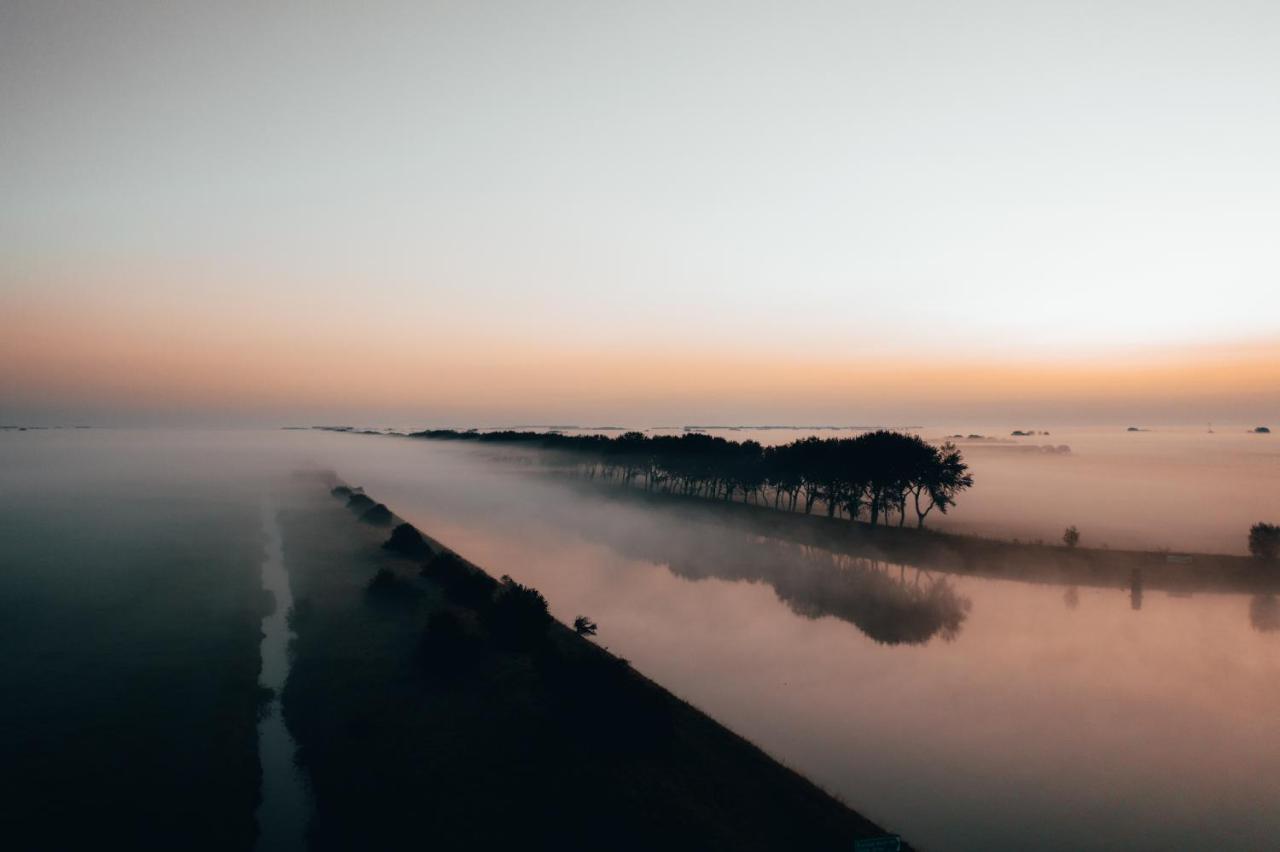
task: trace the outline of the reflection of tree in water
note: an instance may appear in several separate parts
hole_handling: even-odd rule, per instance
[[[1079,602],[1079,596],[1078,587],[1074,586],[1068,586],[1064,592],[1063,598],[1065,606],[1069,609],[1077,609]]]
[[[690,579],[715,578],[769,583],[781,601],[796,613],[809,618],[833,616],[850,622],[869,637],[882,644],[924,644],[937,635],[949,642],[959,634],[972,602],[957,593],[947,579],[916,568],[836,554],[826,550],[759,538],[750,555],[728,561],[712,558],[668,563],[673,573]]]
[[[1251,624],[1254,629],[1261,632],[1271,632],[1280,630],[1280,602],[1274,594],[1267,595],[1256,595],[1251,598],[1249,614]]]

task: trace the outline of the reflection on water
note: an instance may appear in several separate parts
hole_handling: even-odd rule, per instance
[[[1280,630],[1280,602],[1275,595],[1257,595],[1250,600],[1249,617],[1251,626],[1256,630],[1262,632],[1271,632]]]
[[[971,600],[958,594],[947,578],[916,568],[839,554],[818,548],[798,545],[757,537],[755,548],[729,562],[707,552],[664,560],[674,574],[694,580],[709,578],[767,583],[792,611],[809,619],[833,616],[854,624],[860,631],[882,644],[923,644],[935,636],[951,642],[958,635],[971,606]]]

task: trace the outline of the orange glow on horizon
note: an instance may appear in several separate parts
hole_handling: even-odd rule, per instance
[[[695,407],[708,401],[745,406],[762,399],[775,408],[836,410],[854,403],[886,411],[905,403],[931,405],[943,416],[949,406],[1015,401],[1096,404],[1253,400],[1274,406],[1280,386],[1280,342],[1103,352],[1071,355],[953,355],[885,350],[858,356],[827,359],[789,354],[688,349],[651,351],[635,346],[577,348],[488,338],[456,329],[429,327],[414,335],[399,327],[353,331],[256,321],[175,320],[162,314],[98,315],[47,310],[10,310],[0,330],[0,385],[9,401],[33,403],[89,399],[99,404],[200,409],[339,406],[347,408],[416,407],[444,410],[566,411],[597,408]]]

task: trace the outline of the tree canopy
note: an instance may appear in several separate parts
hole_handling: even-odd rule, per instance
[[[829,516],[903,525],[911,513],[921,528],[934,508],[945,515],[960,493],[972,486],[973,480],[959,450],[949,442],[937,446],[911,434],[881,429],[847,438],[807,438],[768,448],[752,440],[737,442],[699,432],[651,436],[633,430],[612,438],[604,435],[567,435],[557,432],[428,430],[411,435],[420,438],[521,444],[575,453],[584,460],[589,474],[653,490],[728,501],[740,497],[745,502],[772,503],[773,508],[810,513],[820,504]]]

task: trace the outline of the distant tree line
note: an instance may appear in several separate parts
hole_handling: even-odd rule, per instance
[[[904,524],[910,515],[921,528],[933,509],[945,514],[960,493],[972,486],[973,480],[959,450],[951,443],[935,445],[913,435],[881,429],[849,438],[807,438],[768,448],[755,441],[736,442],[703,433],[649,436],[635,430],[615,437],[600,435],[567,435],[557,432],[428,430],[411,434],[416,438],[521,444],[574,453],[583,458],[587,475],[655,491],[729,501],[737,498],[783,510],[811,513],[820,503],[828,516],[863,519],[872,524]]]

